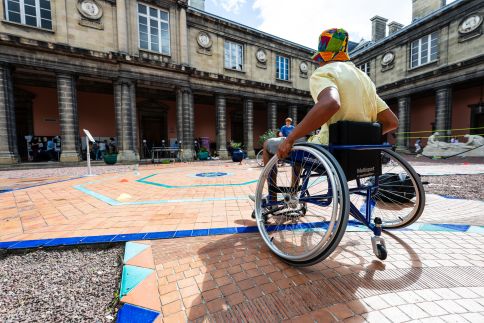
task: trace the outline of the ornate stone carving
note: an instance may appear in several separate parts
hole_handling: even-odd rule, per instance
[[[460,23],[458,28],[459,36],[459,43],[475,37],[480,36],[482,32],[482,28],[483,16],[479,13],[472,13],[464,18]]]
[[[267,68],[267,54],[265,50],[261,48],[259,48],[256,52],[257,66],[256,64],[256,66],[260,68]]]
[[[97,29],[104,29],[103,23],[99,20],[103,17],[103,10],[101,5],[95,0],[79,0],[77,4],[77,8],[82,17],[79,21],[80,25]]]
[[[388,51],[390,52],[386,52],[382,57],[381,62],[382,68],[382,72],[392,69],[394,67],[395,55],[393,51]]]
[[[210,36],[207,32],[201,31],[200,31],[198,35],[196,40],[198,44],[197,52],[201,54],[210,55],[212,55],[212,40]]]
[[[300,77],[305,78],[307,78],[309,69],[309,67],[308,63],[303,61],[303,62],[300,63],[299,67],[300,73]]]

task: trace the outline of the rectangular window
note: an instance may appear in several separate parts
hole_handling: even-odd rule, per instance
[[[413,68],[438,60],[438,32],[435,32],[412,42],[411,44],[410,57],[411,55],[410,64],[411,68]]]
[[[225,41],[224,46],[224,64],[225,68],[237,70],[242,71],[243,69],[243,46],[244,45],[229,41]]]
[[[358,66],[358,68],[362,70],[364,72],[369,76],[370,76],[370,63],[368,62],[365,63]]]
[[[276,55],[276,78],[280,80],[289,80],[289,58],[284,56]]]
[[[169,13],[165,11],[144,4],[138,3],[138,15],[139,37],[139,48],[158,52],[164,55],[170,55],[170,44],[169,21]]]
[[[6,16],[6,20],[30,26],[52,30],[52,25],[51,0],[4,0]]]

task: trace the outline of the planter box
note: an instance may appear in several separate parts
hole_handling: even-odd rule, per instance
[[[105,163],[109,165],[113,165],[116,164],[117,160],[117,154],[112,154],[108,155],[104,155],[103,160],[104,158]]]
[[[199,152],[197,155],[199,160],[208,160],[209,154],[208,152]]]
[[[232,160],[235,162],[241,162],[244,158],[244,152],[240,149],[234,149],[232,152]]]

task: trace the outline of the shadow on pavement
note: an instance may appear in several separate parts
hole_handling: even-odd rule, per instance
[[[237,321],[280,321],[307,316],[314,320],[331,321],[333,318],[329,312],[320,310],[332,305],[351,302],[353,311],[366,306],[358,299],[388,293],[405,290],[417,282],[422,274],[422,265],[420,259],[409,244],[393,234],[387,233],[387,244],[390,253],[388,265],[375,259],[371,250],[371,244],[366,239],[369,234],[357,233],[359,239],[352,237],[344,239],[340,245],[331,256],[314,266],[299,268],[292,267],[280,260],[266,247],[258,234],[252,234],[212,237],[199,243],[198,256],[206,269],[203,280],[198,284],[201,294],[185,305],[189,321],[214,321],[218,322]],[[399,249],[405,251],[410,261],[408,268],[398,269],[391,265],[392,253]]]

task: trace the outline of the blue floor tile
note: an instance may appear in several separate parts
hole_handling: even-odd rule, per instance
[[[143,308],[129,304],[124,304],[118,313],[116,323],[150,323],[154,322],[160,313],[155,311]]]
[[[146,235],[143,239],[147,240],[156,239],[162,239],[173,238],[175,235],[176,231],[166,231],[164,232],[153,232],[146,234]]]
[[[192,235],[192,231],[194,230],[179,230],[181,231],[177,231],[174,236],[176,238],[190,237]]]
[[[43,245],[45,247],[61,246],[74,245],[78,244],[85,238],[83,237],[74,237],[70,238],[57,238],[50,241]]]
[[[112,239],[111,242],[120,242],[138,240],[142,240],[146,235],[146,233],[136,233],[134,234],[121,234]]]
[[[52,240],[53,239],[43,239],[39,240],[32,240],[22,241],[15,244],[9,247],[8,249],[15,249],[30,248],[34,248],[42,246]]]
[[[88,244],[93,243],[91,244],[98,243],[105,243],[109,242],[118,235],[102,235],[100,236],[89,236],[84,238],[82,242],[82,244]]]

